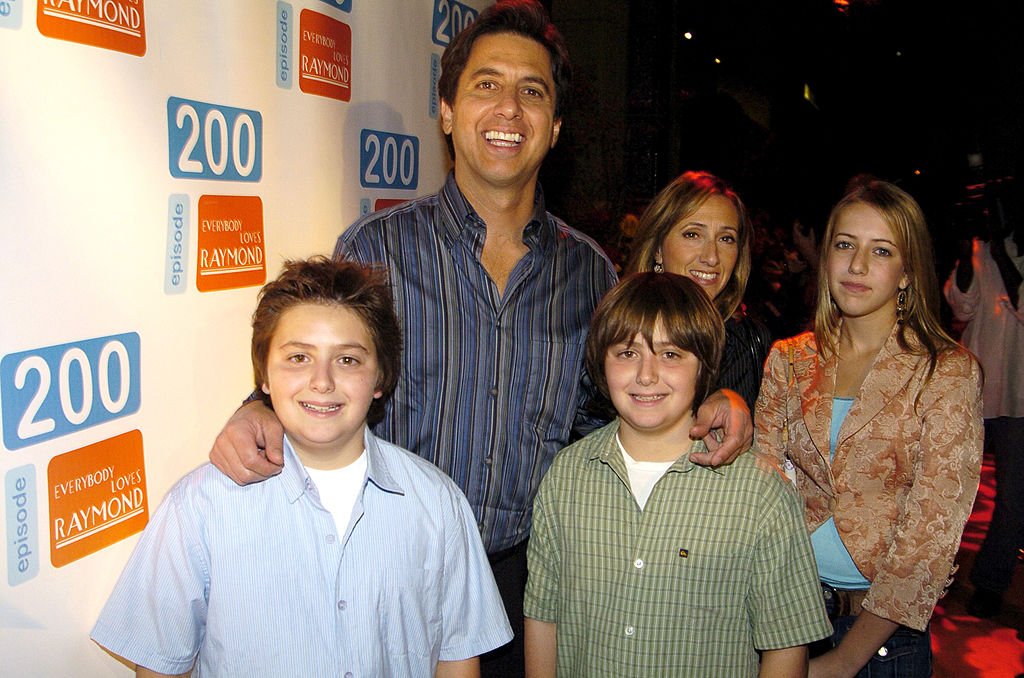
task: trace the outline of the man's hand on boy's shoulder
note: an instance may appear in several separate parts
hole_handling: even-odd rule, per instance
[[[743,398],[736,392],[726,389],[720,389],[707,398],[698,410],[695,423],[690,432],[690,437],[694,439],[703,438],[708,452],[693,452],[689,458],[694,463],[707,466],[718,466],[730,463],[751,447],[754,431],[750,412]]]
[[[283,429],[275,413],[259,400],[245,404],[236,411],[219,434],[209,455],[212,464],[239,485],[244,485],[262,481],[281,472],[283,468]]]

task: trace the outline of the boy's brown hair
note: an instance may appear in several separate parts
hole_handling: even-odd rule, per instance
[[[695,355],[700,365],[694,389],[693,412],[710,394],[716,381],[724,343],[724,324],[713,302],[697,284],[683,276],[668,273],[638,272],[626,277],[608,292],[598,305],[592,319],[586,345],[586,366],[593,382],[603,396],[610,398],[604,371],[605,358],[609,348],[623,342],[631,342],[639,333],[651,347],[655,330],[660,322],[669,341],[679,348]]]
[[[402,335],[394,309],[391,291],[384,273],[350,261],[338,261],[317,255],[308,260],[288,260],[278,278],[264,286],[260,292],[257,307],[253,314],[251,354],[256,388],[258,392],[267,380],[266,371],[271,339],[284,312],[297,305],[314,304],[345,307],[362,319],[372,340],[379,371],[377,387],[383,395],[372,401],[366,421],[373,425],[383,417],[385,404],[397,385],[402,349]],[[269,395],[263,394],[264,402],[271,407]]]

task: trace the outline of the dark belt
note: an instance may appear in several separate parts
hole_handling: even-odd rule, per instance
[[[851,590],[837,589],[823,582],[821,582],[822,594],[831,619],[849,616],[857,616],[861,612],[863,603],[868,593],[869,589],[859,590]]]
[[[525,553],[528,547],[529,539],[525,540],[505,549],[492,553],[488,553],[488,560],[492,566],[503,561]]]

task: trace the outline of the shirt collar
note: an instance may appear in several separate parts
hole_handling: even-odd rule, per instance
[[[280,476],[288,501],[294,503],[307,491],[312,489],[313,485],[304,466],[292,446],[287,436],[284,436],[283,449],[284,465]]]
[[[369,481],[385,492],[401,495],[405,494],[404,490],[391,473],[386,458],[381,452],[379,439],[370,431],[370,427],[367,425],[364,437],[365,448],[367,456],[367,476]]]
[[[381,452],[379,440],[372,434],[367,425],[364,437],[365,453],[367,457],[367,480],[387,493],[404,495],[404,490],[394,478],[389,468],[387,461]],[[288,501],[294,503],[306,492],[312,490],[314,485],[301,461],[295,452],[287,436],[284,437],[284,467],[280,475]]]
[[[440,227],[447,245],[451,247],[464,238],[478,244],[475,250],[482,248],[486,225],[458,187],[453,169],[449,174],[440,192],[441,222]],[[544,253],[552,246],[557,235],[557,228],[547,213],[542,187],[538,181],[535,189],[533,213],[524,230],[524,241],[529,248]]]
[[[620,419],[616,418],[613,422],[593,434],[602,436],[599,444],[592,446],[589,460],[598,461],[625,472],[625,465],[616,438],[620,425]],[[707,451],[703,440],[696,440],[686,452],[682,455],[669,467],[668,472],[679,472],[686,473],[697,467],[689,458],[691,453]]]

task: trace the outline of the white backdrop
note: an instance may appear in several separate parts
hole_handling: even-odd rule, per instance
[[[4,553],[0,586],[0,662],[6,675],[127,675],[127,670],[87,639],[89,630],[149,515],[175,480],[204,460],[216,432],[250,389],[249,320],[259,285],[276,274],[283,259],[331,252],[336,236],[361,213],[386,200],[403,200],[436,190],[448,169],[434,90],[442,47],[488,0],[15,0],[0,0],[0,355]]]

